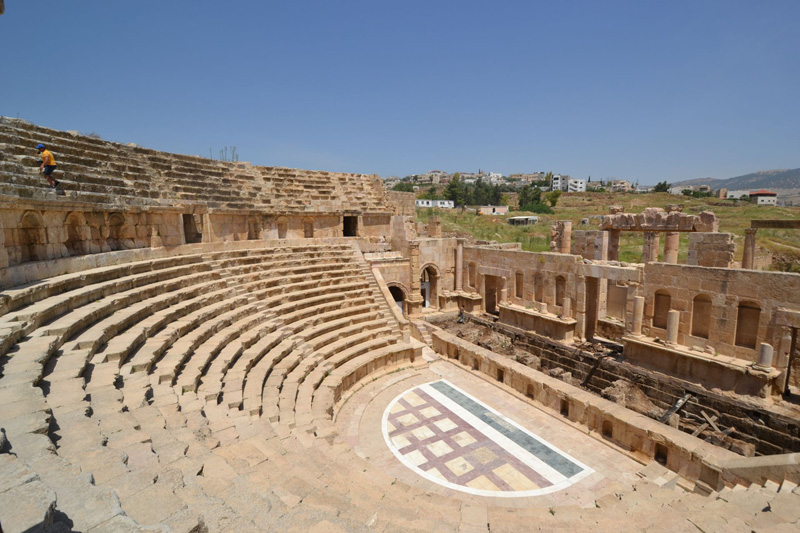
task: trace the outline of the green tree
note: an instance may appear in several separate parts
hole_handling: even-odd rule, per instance
[[[414,192],[413,186],[411,183],[407,182],[400,182],[396,184],[395,184],[392,190],[396,191],[405,192]]]
[[[448,183],[444,190],[444,195],[447,200],[453,201],[455,206],[462,206],[466,205],[466,190],[463,183],[461,181],[460,176],[456,173]]]
[[[519,200],[520,207],[527,206],[534,203],[541,203],[541,197],[542,191],[538,187],[534,187],[530,185],[525,185],[520,193]]]
[[[550,204],[550,207],[555,207],[562,193],[562,190],[557,190],[546,193],[545,196],[546,201]]]
[[[658,182],[657,184],[652,191],[657,192],[669,192],[670,185],[666,182],[668,181]]]
[[[491,200],[490,205],[500,205],[502,201],[502,193],[500,189],[499,185],[495,185],[491,191]]]
[[[483,178],[478,178],[475,183],[472,192],[472,199],[474,204],[479,205],[492,205],[492,187],[487,183],[483,181]]]

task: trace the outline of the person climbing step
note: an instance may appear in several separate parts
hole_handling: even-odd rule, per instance
[[[44,175],[48,182],[51,188],[55,189],[59,187],[60,183],[52,175],[57,167],[53,154],[45,147],[45,145],[40,143],[36,147],[41,156],[42,162],[40,170]]]

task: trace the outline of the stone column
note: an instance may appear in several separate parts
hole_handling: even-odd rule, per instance
[[[760,343],[758,358],[757,362],[757,366],[764,368],[771,368],[773,363],[773,355],[774,353],[773,348],[770,344],[764,343]]]
[[[560,221],[562,228],[560,244],[560,252],[565,254],[569,254],[571,250],[572,225],[572,221]]]
[[[675,264],[678,262],[678,252],[680,241],[680,232],[666,232],[665,236],[664,257],[664,262]]]
[[[633,323],[633,329],[632,334],[636,336],[642,336],[642,328],[645,304],[645,298],[642,296],[634,296]]]
[[[608,242],[608,249],[607,256],[609,261],[619,261],[620,236],[621,232],[618,230],[608,230],[609,235]]]
[[[642,263],[656,262],[658,258],[658,251],[660,238],[660,234],[657,232],[652,232],[648,231],[644,233],[644,241],[642,257]]]
[[[596,231],[594,239],[594,254],[593,259],[596,260],[604,261],[608,260],[609,252],[609,232],[603,231]]]
[[[742,264],[742,269],[753,269],[754,265],[754,259],[756,243],[756,238],[757,228],[747,228],[745,231],[745,240]]]
[[[571,318],[571,298],[569,297],[565,297],[563,302],[562,309],[562,317],[567,318]]]
[[[416,314],[421,312],[424,299],[421,294],[420,269],[419,257],[420,253],[420,244],[417,240],[409,242],[411,279],[411,293],[407,300],[409,314]]]
[[[455,283],[456,287],[455,288],[456,291],[463,291],[463,251],[464,239],[457,239],[456,260]]]
[[[205,212],[202,216],[201,243],[208,243],[213,241],[212,228],[211,219],[211,215]]]
[[[679,325],[680,317],[680,311],[676,310],[671,310],[668,312],[667,325],[666,344],[677,344],[678,338]]]
[[[579,276],[576,294],[576,319],[575,336],[582,341],[585,340],[586,312],[586,276]]]
[[[428,236],[432,238],[441,238],[442,233],[441,230],[441,222],[440,217],[436,216],[430,216],[428,222]]]
[[[497,291],[497,304],[506,303],[508,299],[508,288],[507,278],[501,276],[501,285]]]

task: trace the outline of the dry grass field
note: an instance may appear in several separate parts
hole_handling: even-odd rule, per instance
[[[489,216],[454,210],[417,209],[419,221],[425,222],[432,213],[441,217],[443,233],[464,236],[470,236],[477,240],[495,240],[499,242],[520,242],[526,251],[549,251],[550,225],[557,220],[573,220],[573,229],[597,229],[598,220],[591,216],[607,214],[609,205],[623,205],[626,212],[641,212],[647,207],[663,207],[668,204],[683,203],[685,213],[696,214],[706,210],[714,212],[720,218],[720,232],[734,233],[737,246],[737,260],[741,260],[743,250],[744,230],[749,227],[751,219],[800,219],[800,207],[771,207],[711,198],[692,198],[661,193],[639,194],[578,193],[562,195],[552,215],[539,215],[539,224],[535,226],[521,227],[509,225],[506,219],[511,216],[532,215],[526,212],[513,212],[506,216],[493,215]],[[791,264],[793,270],[800,269],[800,230],[763,230],[758,230],[757,239],[758,245],[770,250],[780,259]],[[641,256],[642,236],[637,233],[623,233],[621,244],[620,260],[630,262],[638,262]],[[678,261],[685,262],[688,251],[688,235],[682,235]],[[582,218],[590,218],[589,226],[579,226]]]

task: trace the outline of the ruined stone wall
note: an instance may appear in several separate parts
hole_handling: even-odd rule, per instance
[[[438,287],[438,292],[447,291],[455,291],[455,285],[456,249],[457,241],[453,238],[447,239],[419,239],[420,247],[419,271],[418,276],[426,266],[431,265],[439,272]]]
[[[542,303],[547,306],[547,310],[553,313],[560,313],[562,309],[561,303],[557,303],[557,297],[562,296],[575,300],[579,256],[553,253],[536,253],[513,250],[504,250],[488,247],[472,247],[464,246],[463,275],[465,290],[471,290],[485,296],[484,276],[493,276],[505,279],[508,301],[522,306],[535,306]],[[518,297],[519,291],[517,285],[519,278],[518,273],[522,276],[522,297]],[[563,294],[557,294],[557,285],[562,286],[564,290]]]
[[[377,241],[386,242],[391,242],[391,219],[392,215],[387,213],[382,213],[378,214],[363,214],[360,218],[361,225],[359,235],[363,237]]]
[[[680,311],[678,343],[703,350],[708,347],[722,354],[756,362],[758,344],[765,341],[776,349],[775,367],[785,366],[785,355],[789,346],[783,347],[785,332],[775,324],[784,309],[800,310],[800,275],[787,273],[674,265],[656,263],[644,265],[643,292],[645,299],[645,334],[665,338],[666,329],[653,324],[656,304],[656,292],[662,295],[659,301],[669,303],[667,308]],[[737,345],[737,328],[752,328],[756,342],[749,342],[750,346]],[[746,311],[739,322],[739,304],[750,306],[758,312]],[[691,334],[702,330],[709,338]],[[739,334],[739,340],[749,340],[749,337]],[[703,298],[708,298],[709,304],[704,308]],[[707,319],[707,332],[701,327]]]
[[[572,232],[572,238],[571,253],[574,255],[579,255],[587,259],[594,260],[606,260],[608,255],[608,245],[609,235],[607,231],[593,230],[577,230]]]
[[[735,244],[733,241],[733,234],[727,233],[689,233],[689,239],[688,264],[691,265],[712,267],[729,268],[733,262],[735,251]]]
[[[416,193],[395,191],[388,190],[386,193],[388,202],[394,215],[414,216],[416,207],[415,205]]]

